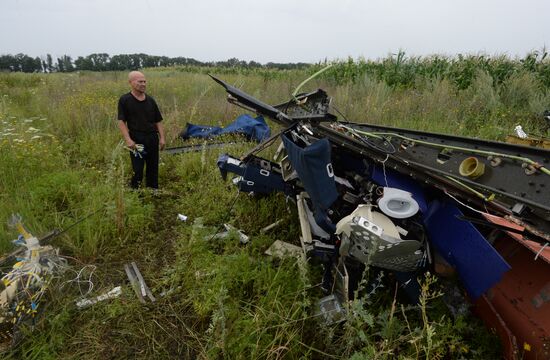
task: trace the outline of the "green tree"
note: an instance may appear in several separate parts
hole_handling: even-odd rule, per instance
[[[4,55],[0,56],[0,71],[15,71],[14,69],[16,61],[15,60],[14,56],[13,56],[9,54],[8,55]]]
[[[52,56],[49,54],[47,54],[46,62],[47,64],[47,72],[52,73],[50,72],[54,72],[56,70],[53,64]]]
[[[70,56],[65,55],[62,57],[63,65],[64,63],[64,68],[66,72],[71,72],[75,70],[75,68],[73,64],[72,59]]]

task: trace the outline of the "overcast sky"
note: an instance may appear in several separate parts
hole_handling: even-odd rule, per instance
[[[207,0],[0,0],[0,54],[24,53],[33,56],[42,56],[49,53],[55,56],[66,54],[75,57],[103,51],[111,55],[143,52],[151,55],[182,56],[204,61],[225,60],[232,57],[263,62],[313,62],[321,60],[352,57],[379,58],[402,49],[409,55],[443,54],[448,55],[479,53],[516,55],[523,56],[528,52],[550,44],[550,0],[343,0],[278,0],[274,1],[252,0],[237,1]]]

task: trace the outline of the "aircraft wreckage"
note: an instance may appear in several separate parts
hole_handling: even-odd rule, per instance
[[[320,257],[326,267],[324,285],[331,294],[325,305],[331,309],[344,309],[343,304],[352,297],[365,266],[392,271],[408,301],[417,302],[420,290],[416,276],[428,270],[441,274],[450,271],[457,274],[476,312],[490,328],[494,329],[502,340],[504,354],[507,359],[550,359],[550,161],[550,150],[477,139],[343,121],[331,113],[331,99],[323,90],[297,95],[289,102],[271,106],[212,76],[227,91],[229,102],[270,118],[285,128],[239,159],[224,153],[217,162],[223,176],[229,172],[238,175],[233,181],[241,191],[263,194],[280,191],[296,199],[302,235],[300,239],[304,257]],[[282,140],[274,162],[254,155],[278,138]]]

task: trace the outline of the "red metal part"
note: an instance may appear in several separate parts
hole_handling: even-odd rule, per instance
[[[517,233],[511,232],[506,232],[509,236],[523,245],[537,255],[535,256],[541,258],[550,264],[550,246],[545,246],[533,241],[525,239],[522,235]],[[511,219],[515,221],[513,223],[510,219],[506,219],[501,217],[484,213],[483,216],[489,221],[499,225],[506,226],[518,230],[523,231],[529,225],[522,226],[521,221],[515,219]],[[538,232],[540,236],[548,238],[548,235]]]
[[[496,334],[500,337],[502,344],[504,358],[510,360],[517,360],[519,351],[518,350],[516,339],[502,318],[498,313],[489,300],[486,295],[482,295],[475,303],[475,312],[485,323],[487,327],[494,330]]]
[[[488,291],[486,295],[476,301],[478,315],[483,319],[487,326],[494,328],[502,339],[506,359],[514,359],[518,358],[528,360],[550,359],[550,265],[541,255],[535,260],[534,249],[521,241],[514,241],[511,237],[505,236],[495,241],[494,247],[513,268],[505,274],[500,282]],[[514,346],[514,337],[517,343],[517,350],[513,350]]]

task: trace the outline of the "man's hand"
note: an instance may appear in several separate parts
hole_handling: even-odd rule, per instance
[[[162,124],[162,122],[158,121],[160,122],[155,123],[159,136],[159,146],[160,150],[163,150],[165,147],[165,135],[164,128]]]
[[[131,138],[127,138],[126,140],[125,138],[126,145],[131,149],[136,149],[136,144]]]
[[[118,120],[118,126],[121,132],[125,142],[128,148],[135,150],[136,148],[136,144],[131,138],[129,134],[129,131],[125,121],[123,120]]]

